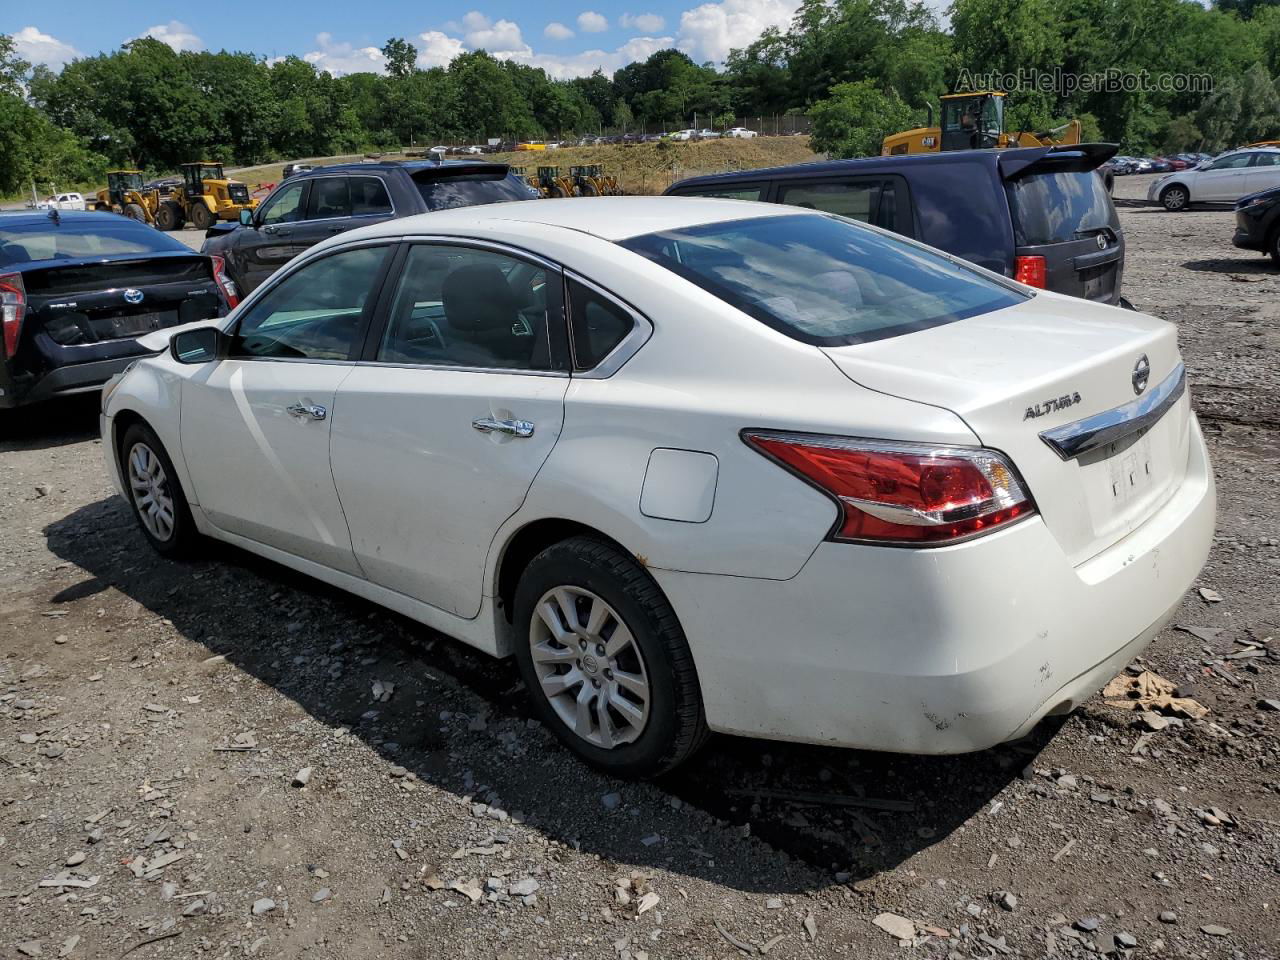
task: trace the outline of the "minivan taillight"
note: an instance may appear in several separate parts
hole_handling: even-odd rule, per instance
[[[224,295],[230,308],[235,308],[239,302],[239,293],[236,285],[227,274],[225,268],[225,258],[219,255],[209,255],[212,261],[214,277]]]
[[[750,430],[742,435],[747,444],[833,498],[841,509],[841,517],[829,537],[834,540],[916,545],[940,545],[995,530],[1034,513],[1035,506],[1010,463],[1000,453],[984,448],[938,447],[932,445]]]
[[[1042,289],[1046,288],[1047,276],[1046,258],[1042,256],[1017,256],[1015,262],[1015,280],[1026,285]]]
[[[16,354],[27,304],[24,285],[20,274],[0,275],[0,326],[2,330],[4,357],[12,359]]]

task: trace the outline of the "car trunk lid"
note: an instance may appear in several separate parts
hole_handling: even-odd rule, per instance
[[[871,389],[948,409],[963,417],[983,445],[1005,452],[1022,474],[1044,520],[1073,563],[1082,563],[1118,541],[1148,518],[1176,491],[1185,473],[1188,455],[1190,403],[1178,377],[1182,370],[1174,326],[1149,316],[1044,294],[1019,305],[902,336],[823,350],[850,379]],[[1135,384],[1145,372],[1141,393]]]

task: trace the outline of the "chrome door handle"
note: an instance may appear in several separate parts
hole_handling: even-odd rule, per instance
[[[307,404],[297,403],[286,408],[286,412],[293,416],[303,419],[308,418],[317,421],[324,421],[327,417],[327,409],[323,406],[315,404]]]
[[[531,422],[526,420],[501,420],[487,417],[474,420],[472,424],[475,429],[484,433],[495,432],[521,438],[528,438],[534,434],[535,425]]]

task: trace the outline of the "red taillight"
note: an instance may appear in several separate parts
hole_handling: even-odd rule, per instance
[[[1042,289],[1046,288],[1047,270],[1045,257],[1041,256],[1016,256],[1014,280],[1024,284]]]
[[[832,539],[904,544],[941,544],[992,530],[1035,512],[1035,506],[1007,461],[999,453],[981,448],[933,447],[929,445],[762,432],[744,433],[745,442],[835,499],[843,512]]]
[[[16,354],[27,304],[23,281],[20,274],[0,275],[0,325],[2,329],[4,356],[11,359]]]
[[[235,283],[225,272],[225,258],[219,255],[211,255],[214,276],[226,299],[230,308],[235,308],[239,301],[238,289]]]

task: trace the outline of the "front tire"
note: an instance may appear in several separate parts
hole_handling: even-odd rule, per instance
[[[1272,230],[1270,239],[1269,252],[1275,265],[1280,267],[1280,225]]]
[[[588,537],[576,537],[549,547],[532,560],[521,577],[515,596],[516,660],[538,716],[566,746],[592,765],[616,776],[644,778],[661,775],[688,759],[702,746],[708,735],[697,675],[685,635],[670,605],[653,579],[636,561],[611,544]]]
[[[171,201],[167,201],[162,203],[157,213],[157,226],[163,231],[173,231],[181,228],[185,222],[181,211],[177,204]]]
[[[1179,184],[1175,184],[1168,187],[1161,193],[1160,202],[1168,212],[1178,212],[1186,210],[1190,203],[1189,193],[1186,187]]]
[[[156,434],[146,425],[139,422],[129,426],[122,437],[119,453],[121,473],[135,517],[144,535],[156,551],[167,558],[178,559],[191,556],[200,538],[171,460]]]
[[[214,219],[212,213],[203,202],[192,202],[189,209],[191,222],[197,230],[206,231],[212,224]]]
[[[145,211],[141,205],[134,203],[130,203],[125,206],[123,212],[126,217],[136,221],[145,223],[147,219]]]

